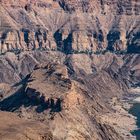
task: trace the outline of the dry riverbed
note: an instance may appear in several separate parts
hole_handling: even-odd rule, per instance
[[[136,128],[137,130],[136,122],[136,118],[130,114],[129,114],[127,110],[130,105],[125,103],[118,103],[120,102],[116,103],[116,105],[112,105],[112,108],[116,111],[113,113],[108,113],[101,116],[101,118],[105,123],[109,124],[114,127],[115,130],[124,137],[125,140],[136,140],[136,137],[131,134],[131,131],[135,130]],[[127,109],[125,108],[124,107],[124,106],[128,108]]]
[[[116,98],[113,98],[111,103],[110,103],[113,109],[114,109],[114,113],[107,113],[103,115],[101,115],[101,118],[104,122],[109,124],[114,127],[115,130],[123,136],[125,140],[135,140],[137,139],[136,136],[132,135],[131,132],[135,130],[138,130],[138,127],[136,123],[138,118],[137,117],[130,114],[129,111],[132,107],[133,107],[134,103],[140,103],[140,88],[135,88],[137,89],[132,89],[129,91],[129,95],[125,96],[124,98],[120,100]]]

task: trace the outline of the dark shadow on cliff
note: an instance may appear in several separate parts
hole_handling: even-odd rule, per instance
[[[120,40],[120,32],[118,31],[110,31],[108,35],[107,34],[108,45],[107,50],[114,52],[112,51],[114,51],[114,47],[113,47],[116,41],[119,40]]]
[[[22,106],[27,107],[36,105],[36,103],[35,102],[31,102],[27,96],[25,92],[25,90],[27,82],[31,82],[29,81],[30,75],[27,76],[27,77],[18,83],[13,86],[15,88],[17,88],[16,92],[6,98],[3,99],[0,103],[0,110],[4,111],[8,111],[13,112],[17,110]]]
[[[27,29],[24,29],[23,27],[22,31],[24,34],[24,41],[27,45],[28,47],[29,43],[29,32],[31,32]]]
[[[54,38],[57,46],[57,50],[59,51],[63,51],[63,47],[62,34],[60,31],[61,30],[57,30],[54,34]]]
[[[138,32],[132,35],[133,37],[132,39],[131,37],[131,36],[126,37],[130,40],[131,40],[131,42],[128,42],[127,46],[128,44],[128,47],[127,52],[130,53],[140,53],[140,40],[139,42],[140,38],[140,32]],[[130,39],[130,38],[131,38],[131,39]]]
[[[66,39],[64,41],[64,53],[67,54],[71,54],[72,52],[72,46],[73,36],[71,32]]]
[[[62,102],[61,99],[58,98],[57,100],[52,99],[52,98],[47,101],[44,100],[46,99],[42,96],[38,101],[36,98],[29,98],[27,95],[28,88],[26,87],[27,83],[31,82],[31,80],[29,80],[30,76],[29,74],[27,77],[20,82],[14,85],[13,87],[16,88],[17,86],[17,88],[16,92],[0,101],[0,110],[5,111],[13,112],[17,111],[22,107],[26,108],[25,109],[29,107],[35,107],[35,111],[38,113],[41,113],[48,109],[49,109],[50,112],[60,112],[62,110],[61,105]],[[35,92],[37,91],[33,89],[31,91],[31,88],[29,92],[31,92],[35,95],[40,93]]]
[[[73,37],[72,33],[69,33],[68,37],[67,38],[63,40],[61,31],[59,30],[57,30],[54,34],[55,41],[57,45],[57,50],[62,52],[66,54],[71,54],[72,52],[72,45]]]

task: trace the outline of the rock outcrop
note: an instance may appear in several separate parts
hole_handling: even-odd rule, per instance
[[[107,51],[111,51],[116,52],[123,53],[127,52],[132,53],[140,53],[139,45],[140,47],[139,34],[140,28],[139,24],[140,20],[140,13],[139,9],[140,3],[137,1],[130,0],[129,2],[124,1],[122,2],[116,0],[112,1],[108,0],[94,1],[90,0],[86,1],[76,1],[71,0],[67,1],[64,0],[54,1],[51,0],[47,2],[43,0],[39,1],[32,1],[28,2],[23,0],[24,1],[1,1],[0,14],[1,21],[0,42],[0,49],[2,54],[8,51],[13,51],[18,52],[26,50],[32,50],[36,49],[47,50],[57,50],[61,51],[65,53],[95,53]]]
[[[84,81],[81,83],[77,80],[71,79],[68,74],[67,67],[63,65],[55,63],[49,63],[47,64],[39,65],[35,67],[33,72],[29,75],[26,78],[20,85],[21,89],[20,89],[14,94],[8,96],[4,96],[0,103],[1,110],[13,112],[17,114],[21,117],[24,118],[43,122],[49,129],[47,130],[51,132],[54,139],[76,139],[81,140],[81,139],[85,140],[87,139],[92,140],[97,139],[102,140],[106,139],[119,140],[123,139],[123,137],[117,133],[113,127],[106,124],[102,122],[99,116],[100,113],[111,112],[108,106],[105,102],[105,100],[101,99],[98,92],[105,92],[105,87],[99,91],[100,86],[95,88],[96,89],[88,88],[89,84],[94,84],[95,81],[101,79],[101,77],[96,78],[92,79],[91,77],[92,76],[80,79]],[[107,92],[111,92],[115,93],[117,90],[112,91],[108,90]],[[116,85],[115,81],[113,86],[117,88],[117,83]],[[103,83],[103,80],[99,82]],[[110,78],[108,77],[106,80]]]
[[[115,129],[115,126],[103,122],[100,115],[109,113],[113,111],[110,105],[108,104],[113,97],[120,98],[125,92],[126,94],[129,86],[139,86],[139,55],[119,55],[108,53],[97,55],[73,54],[66,56],[62,53],[53,51],[44,52],[38,51],[20,53],[18,56],[12,53],[7,53],[3,56],[1,56],[1,62],[4,64],[1,68],[1,75],[2,75],[0,87],[0,110],[11,112],[25,119],[29,120],[42,122],[48,127],[48,131],[51,132],[54,139],[62,139],[65,137],[68,139],[97,139],[102,140],[106,139],[119,140],[123,139],[123,135]],[[15,74],[19,79],[15,79]],[[124,136],[129,139],[129,136]]]
[[[70,140],[123,140],[132,138],[130,132],[124,133],[128,130],[122,132],[123,128],[118,129],[116,125],[102,116],[111,118],[111,115],[116,118],[121,115],[112,106],[109,102],[119,99],[122,95],[127,94],[129,87],[135,87],[140,86],[140,23],[140,2],[132,0],[118,1],[120,0],[0,0],[0,111],[0,138],[14,140],[19,139],[23,140],[27,139],[38,140],[61,140],[65,139]]]

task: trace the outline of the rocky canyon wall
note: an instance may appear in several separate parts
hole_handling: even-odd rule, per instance
[[[43,50],[58,50],[68,54],[71,53],[95,53],[108,51],[119,52],[139,53],[140,51],[140,2],[134,0],[122,1],[116,0],[112,1],[108,0],[95,1],[97,0],[79,1],[67,0],[31,1],[12,1],[6,0],[8,1],[1,1],[0,10],[0,53],[4,53],[8,51],[12,51],[16,52],[32,50],[38,49]]]

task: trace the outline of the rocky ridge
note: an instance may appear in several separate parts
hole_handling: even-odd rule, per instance
[[[129,2],[112,1],[107,0],[95,1],[90,0],[86,1],[76,1],[71,0],[67,1],[63,0],[56,1],[50,0],[46,2],[42,0],[40,1],[13,1],[6,1],[1,1],[0,13],[1,25],[1,44],[0,42],[1,53],[4,53],[8,51],[12,51],[19,52],[25,50],[33,50],[37,49],[44,50],[57,50],[61,51],[65,53],[94,53],[107,51],[122,52],[129,52],[138,53],[140,49],[139,48],[139,33],[140,29],[139,24],[139,13],[140,15],[139,8],[140,5],[138,1],[130,0]]]
[[[3,111],[11,112],[23,119],[30,121],[35,121],[43,123],[48,126],[48,131],[52,133],[53,139],[62,139],[65,137],[68,139],[92,139],[112,139],[116,140],[121,139],[131,139],[132,137],[129,132],[131,126],[126,130],[118,125],[118,127],[113,124],[114,120],[111,119],[110,115],[115,118],[121,114],[115,113],[115,109],[109,104],[114,97],[119,98],[125,93],[126,94],[128,88],[131,86],[139,85],[139,55],[118,55],[110,53],[107,53],[103,55],[96,55],[76,54],[66,55],[59,52],[50,51],[46,52],[35,51],[31,52],[25,52],[18,55],[9,52],[0,58],[2,63],[1,69],[0,100],[0,109]],[[104,120],[109,116],[112,121]],[[130,116],[125,115],[126,119],[130,120]],[[15,74],[19,78],[15,79]]]
[[[140,20],[139,2],[132,0],[126,1],[112,0],[114,1],[106,0],[82,0],[78,1],[70,0],[8,0],[0,0],[0,91],[0,115],[5,116],[0,118],[0,138],[14,140],[18,139],[47,140],[57,140],[61,139],[74,140],[116,140],[135,139],[130,133],[134,118],[126,113],[120,105],[114,107],[114,99],[119,100],[124,94],[128,94],[128,88],[140,86],[140,58],[139,54],[140,50],[140,41],[139,34],[140,28],[139,24]],[[122,126],[122,120],[127,120],[130,124]],[[6,126],[2,124],[7,120]],[[121,121],[117,118],[123,117]],[[20,126],[18,131],[16,126]],[[12,121],[8,116],[11,115]],[[14,123],[12,120],[17,120]]]
[[[48,126],[48,131],[51,132],[54,139],[65,139],[63,138],[70,139],[92,139],[90,140],[97,139],[113,139],[111,140],[123,139],[115,130],[115,129],[107,124],[103,123],[99,118],[100,112],[104,113],[109,111],[109,108],[99,96],[99,91],[86,87],[88,86],[87,82],[90,82],[90,84],[97,80],[96,76],[91,83],[90,78],[82,78],[85,83],[81,83],[76,80],[72,79],[68,76],[67,67],[64,65],[48,63],[40,66],[36,66],[34,70],[30,75],[26,77],[26,80],[18,84],[19,88],[14,94],[10,95],[5,94],[1,100],[0,105],[1,110],[13,112],[22,118],[34,121],[39,121],[43,123]],[[85,79],[90,79],[88,80],[86,82]]]

